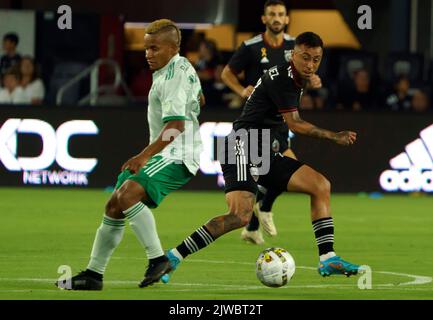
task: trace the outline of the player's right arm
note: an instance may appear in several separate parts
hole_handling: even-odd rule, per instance
[[[241,84],[237,75],[244,71],[250,63],[250,58],[251,54],[244,42],[235,52],[228,63],[224,68],[222,72],[221,77],[222,81],[231,89],[236,93],[243,98],[248,98],[255,88],[251,85],[245,87]]]
[[[296,133],[322,139],[327,139],[341,145],[349,145],[353,144],[356,140],[357,133],[350,131],[335,132],[320,128],[302,119],[297,111],[288,112],[281,113],[289,129]]]
[[[228,65],[226,65],[223,70],[221,76],[221,78],[226,85],[236,93],[243,98],[248,98],[251,94],[254,89],[254,87],[250,85],[246,87],[242,86],[236,74],[234,74]]]
[[[349,131],[335,132],[320,128],[302,119],[301,118],[298,111],[299,103],[299,89],[296,89],[296,85],[290,75],[288,76],[284,68],[275,67],[270,69],[268,74],[269,76],[264,79],[263,84],[265,87],[271,100],[274,102],[287,125],[290,130],[296,133],[322,139],[327,139],[341,145],[352,145],[356,140],[356,133]]]

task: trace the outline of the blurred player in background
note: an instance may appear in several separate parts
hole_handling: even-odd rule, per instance
[[[320,128],[302,119],[298,112],[299,102],[307,81],[318,70],[323,54],[323,42],[319,36],[310,31],[297,36],[291,60],[284,65],[273,67],[260,78],[245,105],[242,114],[233,124],[234,131],[227,137],[223,155],[219,157],[226,183],[225,190],[228,210],[226,214],[214,217],[194,232],[176,247],[167,252],[173,271],[184,258],[204,248],[221,236],[231,231],[245,226],[251,218],[258,184],[270,189],[308,194],[310,198],[312,226],[319,252],[318,273],[323,276],[338,274],[350,275],[358,273],[359,266],[346,261],[335,254],[334,247],[334,225],[330,207],[330,182],[320,173],[295,159],[280,154],[270,159],[269,171],[257,176],[258,164],[252,162],[251,146],[258,146],[260,155],[262,143],[253,136],[264,139],[270,133],[270,142],[283,122],[296,133],[327,140],[346,146],[352,145],[356,140],[356,133],[350,131],[334,132]],[[168,282],[171,274],[166,274],[161,278],[163,282]]]
[[[152,22],[146,29],[144,39],[146,58],[153,75],[152,87],[149,93],[148,118],[150,134],[150,143],[141,152],[124,163],[116,185],[116,189],[106,206],[102,223],[97,231],[87,269],[70,279],[71,287],[65,289],[80,290],[102,290],[103,285],[102,278],[109,260],[115,249],[119,245],[123,235],[126,219],[131,227],[147,254],[149,264],[140,287],[145,287],[159,280],[161,276],[170,271],[170,264],[161,246],[152,212],[149,208],[156,208],[169,193],[180,188],[195,175],[199,167],[199,158],[201,150],[201,142],[198,119],[201,106],[204,102],[200,82],[195,70],[188,60],[178,54],[181,41],[180,29],[170,20],[162,19]],[[118,126],[127,128],[127,122]],[[63,283],[56,283],[61,288]]]
[[[266,31],[242,43],[224,69],[222,75],[222,81],[236,93],[243,98],[248,98],[251,94],[258,79],[271,67],[289,62],[295,39],[284,33],[289,22],[288,11],[284,2],[280,0],[269,0],[265,2],[262,22],[266,27]],[[264,244],[263,236],[259,228],[260,223],[267,234],[271,236],[277,236],[277,231],[273,219],[272,207],[275,200],[282,193],[272,189],[267,189],[260,187],[257,196],[257,202],[254,207],[254,212],[249,223],[242,231],[241,238],[255,244]],[[277,130],[271,145],[271,155],[282,153],[286,156],[297,159],[290,147],[290,140],[287,125],[283,123]],[[315,74],[308,79],[308,88],[321,88],[321,79]],[[246,86],[242,85],[238,77],[243,72]]]

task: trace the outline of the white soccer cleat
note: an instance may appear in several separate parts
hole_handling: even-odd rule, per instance
[[[248,231],[245,227],[242,231],[241,235],[241,239],[242,239],[253,244],[255,244],[259,245],[264,244],[265,240],[264,242],[263,236],[260,230],[250,231]]]
[[[273,220],[273,213],[271,212],[260,211],[260,204],[261,203],[257,202],[254,207],[254,213],[257,217],[259,220],[260,224],[266,233],[270,235],[271,236],[275,236],[277,235],[277,231]]]

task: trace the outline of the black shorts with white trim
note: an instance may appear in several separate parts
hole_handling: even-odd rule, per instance
[[[250,161],[248,153],[244,148],[245,144],[242,138],[237,138],[235,145],[236,152],[231,161],[229,159],[230,148],[227,144],[227,139],[224,157],[224,162],[221,164],[225,182],[225,193],[233,191],[248,191],[256,194],[258,189],[257,184],[261,185],[267,189],[271,188],[277,191],[286,191],[288,183],[291,177],[303,164],[297,160],[278,154],[271,159],[269,171],[264,175],[255,175],[254,172],[258,170]]]

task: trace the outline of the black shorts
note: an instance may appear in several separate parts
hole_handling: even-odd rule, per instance
[[[274,157],[276,153],[283,153],[290,147],[289,134],[287,125],[284,123],[273,130],[272,133],[271,140],[272,138],[271,147],[272,150]]]
[[[287,191],[287,185],[291,177],[303,164],[299,161],[295,159],[278,154],[279,155],[275,156],[271,163],[270,169],[268,174],[259,176],[258,184],[268,189],[272,189],[276,191]]]
[[[267,174],[263,175],[257,175],[257,167],[250,162],[248,156],[244,152],[243,146],[236,142],[236,147],[238,151],[235,158],[235,163],[229,163],[228,158],[228,148],[225,149],[224,161],[221,165],[225,182],[225,193],[233,191],[248,191],[256,194],[258,189],[257,184],[259,184],[268,189],[272,189],[278,191],[287,191],[287,185],[291,177],[303,164],[297,160],[278,154],[271,159],[269,170]]]

